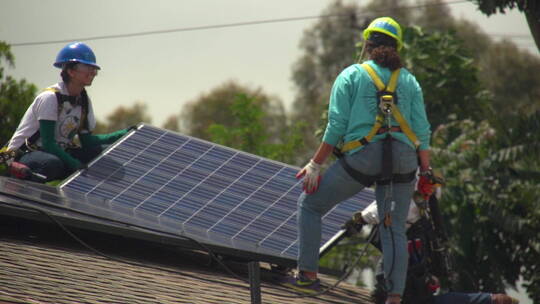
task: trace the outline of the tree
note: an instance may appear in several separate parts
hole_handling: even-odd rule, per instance
[[[459,275],[456,288],[465,291],[485,290],[492,291],[503,291],[507,285],[514,286],[521,275],[527,283],[527,291],[535,303],[540,300],[540,276],[537,271],[540,264],[540,237],[538,233],[540,226],[540,187],[540,135],[533,130],[540,128],[540,110],[531,115],[518,117],[504,126],[495,128],[486,120],[479,122],[468,120],[452,122],[442,126],[434,135],[433,163],[442,170],[446,178],[446,186],[441,205],[454,246],[454,254],[457,264],[455,268]]]
[[[278,141],[282,130],[287,124],[284,108],[280,100],[265,93],[259,88],[255,90],[232,81],[230,81],[213,89],[208,93],[201,96],[197,99],[185,105],[179,117],[180,130],[192,136],[208,140],[211,138],[208,132],[208,127],[213,124],[219,124],[229,128],[239,127],[239,123],[236,119],[232,111],[231,107],[234,103],[238,95],[245,95],[253,98],[253,102],[259,105],[264,113],[263,122],[264,127],[268,132],[270,141]]]
[[[144,103],[140,102],[136,102],[132,107],[127,107],[121,106],[117,108],[110,114],[106,118],[106,122],[104,123],[99,121],[94,132],[96,134],[113,132],[131,126],[136,125],[142,122],[151,123],[152,121],[151,117],[147,113],[147,107]]]
[[[162,128],[173,131],[178,132],[180,131],[179,121],[178,120],[178,116],[176,115],[172,115],[170,116],[169,116],[162,126]]]
[[[314,27],[304,32],[300,45],[304,53],[293,66],[292,78],[297,88],[297,92],[292,109],[293,120],[305,120],[308,126],[304,139],[306,148],[304,152],[306,160],[313,151],[319,141],[313,134],[313,130],[317,128],[321,120],[321,116],[326,109],[332,84],[337,75],[346,67],[355,62],[355,43],[360,39],[362,26],[368,19],[358,20],[357,15],[359,8],[356,4],[344,4],[340,1],[335,1],[321,14],[330,16],[319,20]]]
[[[492,101],[490,105],[500,113],[495,118],[506,120],[511,120],[512,116],[529,115],[540,108],[540,74],[535,71],[540,70],[540,57],[531,55],[527,52],[518,49],[514,44],[509,41],[501,41],[503,42],[493,43],[488,52],[486,57],[480,60],[480,66],[482,70],[482,75],[491,75],[488,77],[482,77],[482,82],[492,95]]]
[[[420,27],[409,27],[404,29],[404,40],[407,47],[403,54],[406,66],[415,75],[423,90],[426,109],[432,130],[436,130],[438,126],[452,119],[483,119],[486,115],[485,109],[488,103],[488,95],[478,78],[478,70],[469,51],[457,37],[455,32],[441,31],[424,32]]]
[[[296,154],[297,149],[302,145],[302,139],[301,132],[302,124],[299,123],[286,129],[282,129],[278,142],[269,142],[270,134],[264,123],[265,114],[262,105],[258,103],[256,98],[243,94],[238,94],[230,107],[230,112],[235,122],[234,126],[226,126],[222,124],[213,124],[209,126],[206,133],[210,135],[210,140],[216,143],[275,160],[291,164],[295,163],[297,159]]]
[[[15,60],[10,50],[10,46],[4,42],[0,40],[0,127],[0,147],[7,143],[13,134],[26,110],[33,100],[38,89],[35,85],[28,83],[23,79],[18,81],[11,77],[5,75],[5,65],[13,67]]]
[[[507,9],[512,9],[517,7],[519,11],[524,13],[536,45],[540,52],[540,1],[514,0],[469,0],[474,3],[475,3],[482,12],[488,16],[489,16],[498,12],[504,14]]]
[[[490,105],[499,112],[494,118],[505,120],[512,120],[515,115],[528,115],[540,108],[540,75],[536,72],[540,67],[540,58],[526,51],[520,50],[515,44],[508,40],[504,40],[500,42],[495,42],[485,33],[478,29],[478,27],[467,21],[461,20],[454,24],[453,28],[457,36],[462,40],[464,45],[469,49],[475,65],[478,69],[477,77],[491,96]]]

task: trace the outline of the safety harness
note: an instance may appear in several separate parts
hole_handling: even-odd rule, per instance
[[[35,144],[40,136],[39,128],[35,133],[26,139],[24,144],[17,149],[8,150],[7,145],[0,148],[0,164],[5,164],[9,166],[13,161],[18,159],[25,153],[31,151],[36,150]],[[58,116],[62,112],[64,103],[67,101],[74,105],[78,102],[76,97],[63,94],[56,88],[49,87],[42,91],[47,91],[54,92],[56,96],[58,105]],[[81,111],[81,122],[79,125],[79,131],[84,128],[88,128],[88,121],[87,117],[88,109],[88,97],[86,90],[82,89],[80,103],[82,108]]]
[[[400,74],[400,69],[397,69],[392,72],[388,85],[385,85],[372,67],[369,64],[365,63],[361,65],[371,77],[372,81],[378,90],[377,94],[377,98],[379,102],[379,112],[376,117],[375,123],[369,133],[363,138],[345,143],[341,149],[342,154],[349,151],[369,143],[375,135],[387,132],[398,132],[402,131],[415,146],[417,149],[420,144],[420,142],[400,112],[397,106],[397,95],[395,92],[397,86],[397,82]],[[385,115],[391,114],[398,123],[399,127],[393,127],[389,125],[387,127],[383,127]]]
[[[77,105],[77,97],[63,94],[56,88],[50,87],[43,90],[44,91],[49,91],[55,93],[57,99],[58,109],[58,117],[63,109],[64,103],[66,101],[73,105]],[[79,125],[78,132],[85,128],[88,128],[88,121],[87,117],[88,111],[88,96],[84,88],[81,92],[80,104],[81,106],[81,121]],[[40,137],[40,133],[39,128],[33,135],[26,139],[25,144],[22,148],[29,150],[36,150],[34,145]]]
[[[391,153],[392,138],[389,132],[403,132],[416,148],[420,146],[420,142],[399,110],[397,106],[398,99],[395,92],[401,69],[397,69],[392,72],[388,85],[385,85],[372,67],[366,63],[360,65],[366,70],[377,89],[377,97],[379,108],[373,127],[367,135],[360,139],[344,143],[341,149],[334,154],[344,156],[344,153],[369,144],[375,135],[386,133],[387,135],[383,144],[383,166],[381,175],[373,176],[365,174],[351,167],[347,162],[345,157],[340,157],[340,162],[342,166],[348,174],[359,182],[366,186],[370,186],[375,182],[380,185],[390,184],[390,182],[399,183],[406,183],[412,181],[415,177],[415,171],[403,174],[392,174],[392,151]],[[391,126],[391,116],[395,119],[399,126]]]

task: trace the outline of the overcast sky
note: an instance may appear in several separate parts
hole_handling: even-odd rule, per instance
[[[183,104],[194,99],[230,79],[254,87],[262,87],[266,93],[279,96],[286,106],[290,106],[295,93],[291,78],[291,67],[301,54],[298,47],[303,31],[316,23],[316,19],[253,25],[99,40],[84,40],[95,52],[98,64],[103,68],[89,90],[98,119],[102,119],[120,105],[131,106],[136,100],[146,103],[154,124],[160,126],[169,115],[179,113]],[[18,79],[24,78],[43,89],[59,80],[59,70],[52,67],[53,61],[65,42],[40,45],[15,46],[20,43],[31,42],[69,40],[92,37],[254,21],[319,15],[330,2],[329,0],[166,0],[147,1],[137,0],[94,0],[90,1],[60,0],[0,0],[0,39],[9,43],[16,58],[16,68],[6,72]],[[514,35],[518,44],[536,54],[536,49],[523,15],[516,11],[488,18],[480,14],[471,3],[450,4],[454,16],[473,20],[488,33],[496,35]]]

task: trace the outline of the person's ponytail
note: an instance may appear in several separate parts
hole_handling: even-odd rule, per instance
[[[393,70],[400,68],[403,66],[398,52],[395,47],[391,46],[380,45],[376,45],[369,41],[368,40],[366,46],[367,50],[370,55],[370,59],[374,60],[377,64],[388,69]]]

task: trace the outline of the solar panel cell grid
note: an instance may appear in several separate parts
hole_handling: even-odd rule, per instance
[[[61,188],[84,193],[87,198],[97,197],[108,201],[111,206],[116,206],[129,210],[135,217],[139,215],[167,229],[196,238],[200,241],[232,248],[294,259],[298,251],[296,221],[297,201],[302,191],[301,182],[294,177],[298,168],[190,137],[141,124],[136,132],[131,133],[97,159],[84,174],[76,175]],[[373,199],[373,193],[368,189],[332,209],[323,219],[323,239],[321,245],[328,241],[339,231],[339,227],[356,211],[368,205]]]

